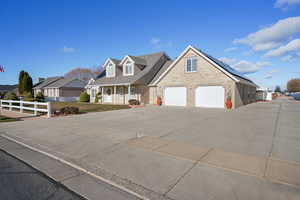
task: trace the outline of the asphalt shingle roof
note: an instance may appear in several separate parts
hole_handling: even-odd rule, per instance
[[[174,61],[170,60],[165,63],[154,77],[151,82],[150,85],[154,83],[162,74],[162,73],[166,71],[168,67],[172,64],[172,62]]]
[[[96,85],[123,84],[131,84],[135,83],[144,84],[148,84],[152,79],[159,69],[156,65],[159,61],[165,54],[164,52],[160,52],[158,53],[150,54],[139,56],[130,56],[133,60],[138,62],[138,64],[142,64],[146,66],[144,69],[137,73],[132,76],[123,76],[122,71],[122,66],[117,66],[116,71],[116,75],[117,76],[113,77],[100,76],[92,85]],[[152,72],[154,73],[152,77],[148,75]]]
[[[58,76],[54,77],[51,77],[47,78],[41,83],[34,87],[33,89],[41,89],[55,82],[56,81],[57,81],[63,78],[62,76]]]
[[[60,79],[52,83],[45,87],[46,88],[58,88],[63,87],[69,83],[74,80],[80,80],[76,78],[63,78],[61,79]],[[84,82],[83,80],[82,82]]]
[[[125,84],[131,84],[135,83],[144,84],[153,84],[168,68],[173,62],[168,58],[165,63],[162,63],[159,67],[155,66],[165,53],[162,52],[140,56],[128,56],[137,64],[146,65],[144,69],[132,76],[123,76],[122,71],[122,66],[117,65],[116,70],[116,77],[106,77],[105,72],[99,76],[99,78],[91,85],[102,85]],[[254,82],[237,71],[227,64],[215,58],[204,52],[199,49],[196,49],[210,59],[213,62],[217,65],[222,68],[233,76],[242,83],[249,84],[258,87]],[[114,59],[116,63],[120,63],[120,60]]]
[[[117,59],[112,58],[109,59],[115,64],[117,65],[122,61]]]

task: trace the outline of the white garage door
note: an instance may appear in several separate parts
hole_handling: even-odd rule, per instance
[[[164,103],[165,105],[180,106],[186,106],[186,100],[187,98],[186,93],[186,88],[184,87],[166,87],[164,91]]]
[[[225,101],[224,98],[224,88],[221,86],[200,86],[202,87],[198,87],[195,91],[195,106],[200,107],[219,108],[224,108]]]

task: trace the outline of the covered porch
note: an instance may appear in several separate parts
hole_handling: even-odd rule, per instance
[[[143,101],[142,94],[143,92],[141,88],[137,85],[125,84],[127,85],[122,84],[124,85],[104,85],[94,86],[91,90],[90,92],[91,102],[95,102],[97,93],[100,93],[101,99],[99,99],[99,103],[110,104],[128,104],[129,99],[135,99],[141,102]]]

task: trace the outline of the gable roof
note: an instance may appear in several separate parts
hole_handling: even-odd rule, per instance
[[[139,56],[128,56],[130,60],[131,59],[138,64],[142,64],[145,65],[145,68],[137,73],[131,76],[125,76],[124,77],[122,73],[116,73],[116,77],[107,77],[102,75],[97,78],[91,85],[108,85],[127,84],[131,84],[135,83],[144,84],[148,84],[159,70],[161,67],[163,63],[159,66],[157,64],[164,56],[166,60],[170,58],[163,52],[159,52],[159,53],[148,54]],[[121,70],[118,66],[116,70]],[[126,59],[127,55],[125,58]],[[121,61],[120,64],[122,63]]]
[[[61,79],[60,79],[52,83],[45,87],[46,88],[60,88],[65,86],[73,81],[77,80],[78,81],[82,82],[82,85],[84,85],[83,88],[86,85],[85,82],[77,78],[63,78]],[[73,86],[67,86],[70,87],[75,87],[75,85]]]
[[[228,65],[209,55],[194,47],[190,45],[175,59],[175,61],[166,68],[164,72],[161,73],[159,77],[155,78],[157,79],[153,81],[152,80],[151,85],[156,85],[172,68],[188,51],[192,49],[193,51],[202,57],[214,66],[221,71],[226,75],[236,82],[242,82],[246,84],[252,85],[256,87],[258,86],[255,83],[249,79],[245,77],[240,73],[238,72]]]
[[[147,63],[147,61],[139,56],[126,55],[121,61],[121,62],[118,64],[123,65],[126,60],[127,59],[128,59],[135,63],[136,64],[142,65],[146,65]]]
[[[53,83],[54,82],[59,80],[63,78],[62,76],[57,76],[55,77],[51,77],[47,78],[39,84],[36,86],[32,88],[34,89],[41,89]]]
[[[109,61],[110,61],[114,64],[117,65],[122,61],[114,58],[108,58],[105,62],[103,66],[103,67],[106,66]]]
[[[150,85],[151,85],[161,76],[163,72],[167,70],[167,68],[171,65],[173,61],[171,60],[170,60],[166,62],[165,63],[154,77],[151,82]]]

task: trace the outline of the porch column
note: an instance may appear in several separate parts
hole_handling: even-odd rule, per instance
[[[113,103],[116,104],[116,84],[114,87],[114,94]]]
[[[101,87],[101,103],[104,103],[104,87]]]
[[[128,100],[132,99],[131,98],[131,85],[128,85]]]

